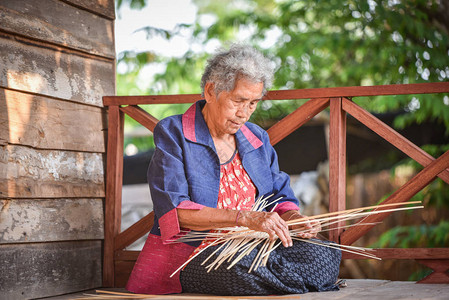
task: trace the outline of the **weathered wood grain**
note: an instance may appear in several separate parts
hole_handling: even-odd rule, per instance
[[[64,101],[34,95],[0,88],[0,145],[5,145],[8,143],[25,145],[42,149],[54,149],[97,152],[105,152],[105,145],[106,111],[102,108],[95,107]]]
[[[334,98],[330,100],[329,149],[329,212],[341,211],[346,209],[346,112],[342,110],[342,98]],[[344,222],[339,222],[330,226],[331,230],[329,234],[330,239],[335,242],[339,242],[339,237],[342,231],[341,227],[345,225]]]
[[[204,98],[202,98],[201,94],[180,94],[178,95],[156,95],[134,96],[115,96],[105,95],[103,98],[103,102],[105,106],[122,105],[129,105],[152,104],[173,104],[192,103]]]
[[[271,144],[274,145],[296,130],[310,120],[317,114],[326,108],[329,104],[329,99],[319,99],[312,99],[307,102],[268,129],[267,133],[269,135]]]
[[[445,259],[449,258],[449,248],[376,248],[369,252],[383,259],[419,259],[423,260],[440,259]],[[366,259],[365,256],[358,255],[351,253],[346,252],[342,252],[342,259]]]
[[[105,193],[104,182],[104,167],[102,154],[97,153],[77,152],[50,150],[38,150],[23,146],[10,145],[6,146],[0,146],[0,198],[61,198],[72,197],[81,198],[104,197]]]
[[[153,133],[154,129],[159,121],[159,120],[150,114],[140,107],[138,106],[127,106],[125,107],[121,107],[120,110],[127,114],[132,118],[137,121]]]
[[[104,250],[103,271],[103,286],[108,287],[114,287],[114,238],[120,233],[121,225],[121,215],[123,171],[123,138],[124,114],[120,110],[118,106],[109,106],[108,111],[109,120],[108,131],[107,166],[106,187],[105,216]]]
[[[431,163],[434,159],[433,157],[417,146],[393,129],[387,125],[370,113],[348,99],[344,99],[342,108],[359,121],[397,148],[419,163],[424,167]],[[441,174],[437,175],[449,185],[449,171],[445,170]]]
[[[47,43],[52,43],[66,47],[109,58],[114,59],[115,55],[114,44],[113,21],[96,15],[81,9],[57,0],[36,0],[18,1],[0,0],[0,15],[2,19],[0,23],[0,29],[12,33],[43,41]]]
[[[440,284],[445,283],[449,283],[449,254],[448,256],[447,254],[446,259],[440,259],[420,260],[416,260],[420,263],[433,270],[433,272],[426,277],[420,280],[418,283],[436,283]]]
[[[95,288],[101,286],[101,241],[77,241],[72,242],[40,243],[32,244],[20,244],[0,245],[0,262],[2,277],[0,275],[1,299],[26,299],[50,296]]]
[[[149,232],[153,226],[154,222],[154,210],[147,215],[132,225],[127,229],[115,237],[114,244],[114,250],[122,250],[126,247],[130,245]]]
[[[134,267],[135,263],[135,261],[116,261],[114,262],[115,274],[114,283],[114,287],[125,287],[127,282]]]
[[[342,87],[328,88],[299,89],[291,90],[277,90],[269,91],[263,100],[281,100],[300,99],[323,98],[350,97],[362,97],[367,96],[390,95],[414,94],[437,93],[449,93],[449,82],[437,82],[435,83],[401,84],[395,85],[363,86]],[[157,95],[135,96],[110,96],[104,97],[104,105],[131,105],[154,104],[165,104],[188,103],[194,102],[202,98],[200,94],[184,94],[182,95]]]
[[[140,251],[132,250],[117,250],[119,251],[115,251],[114,259],[118,261],[136,261],[140,253]]]
[[[287,90],[269,91],[265,98],[271,100],[280,99],[298,99],[321,98],[357,97],[388,95],[416,94],[437,93],[444,93],[449,92],[449,82],[437,82],[433,83],[400,84],[387,85],[369,86],[332,87],[328,88],[295,89],[293,90]]]
[[[405,184],[386,199],[380,204],[397,203],[407,201],[431,182],[435,179],[437,175],[445,169],[449,167],[449,150],[432,162]],[[349,228],[340,235],[340,243],[342,244],[349,245],[353,243],[375,226],[376,225],[366,225],[362,226],[354,226]],[[365,217],[363,220],[359,221],[367,224],[375,224],[380,222],[393,212],[386,212],[388,213],[375,214]]]
[[[103,199],[60,199],[44,200],[28,199],[0,200],[0,244],[32,242],[64,241],[73,240],[95,240],[103,238]]]
[[[114,5],[115,1],[111,0],[60,0],[62,1],[78,7],[82,7],[88,11],[104,16],[112,20],[115,19],[115,10]]]
[[[115,94],[114,75],[114,62],[103,61],[45,48],[14,40],[10,36],[0,35],[0,86],[4,87],[73,101],[102,107],[102,96]]]

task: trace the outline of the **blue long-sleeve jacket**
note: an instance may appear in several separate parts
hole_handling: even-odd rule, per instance
[[[179,233],[179,224],[175,208],[183,208],[200,209],[205,206],[215,208],[217,204],[220,176],[220,162],[210,133],[201,111],[205,104],[204,100],[195,103],[182,115],[171,116],[160,121],[154,131],[154,137],[156,148],[148,170],[148,179],[155,212],[155,221],[151,233],[157,235],[161,235],[164,242]],[[274,194],[273,199],[282,197],[274,211],[282,212],[292,209],[298,209],[298,201],[294,196],[289,184],[289,176],[279,170],[276,152],[269,142],[268,134],[257,125],[247,122],[235,133],[237,148],[244,168],[252,180],[257,189],[257,196]]]

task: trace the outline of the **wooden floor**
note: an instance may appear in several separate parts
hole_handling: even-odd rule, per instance
[[[200,295],[189,295],[185,294],[157,297],[151,296],[147,299],[224,299],[301,299],[305,300],[312,299],[359,299],[363,300],[380,299],[384,300],[395,299],[449,299],[449,284],[416,284],[413,282],[407,282],[380,280],[353,279],[346,281],[347,287],[341,289],[340,291],[334,292],[310,293],[298,295],[272,296],[260,297],[228,297]],[[65,300],[86,297],[86,294],[95,294],[95,291],[89,291],[74,294],[45,298],[53,300]],[[127,292],[123,289],[105,289],[100,289],[119,292]]]

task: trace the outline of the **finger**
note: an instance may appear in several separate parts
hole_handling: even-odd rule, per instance
[[[289,247],[291,242],[287,237],[282,231],[283,230],[277,230],[276,233],[277,236],[281,241],[284,247]],[[291,241],[291,238],[290,239]]]
[[[275,241],[278,237],[278,236],[274,230],[269,230],[265,231],[269,234],[269,240],[271,241]]]
[[[281,240],[285,248],[286,247],[292,246],[292,240],[287,226],[281,223],[278,223],[276,229],[275,228],[276,233]]]
[[[304,236],[304,238],[309,239],[313,237],[313,235],[309,233],[305,233]]]
[[[312,228],[313,227],[310,221],[306,221],[308,222],[304,223],[305,227],[308,229]]]

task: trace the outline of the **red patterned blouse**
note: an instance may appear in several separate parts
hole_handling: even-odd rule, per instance
[[[221,209],[250,210],[255,202],[256,188],[252,181],[244,169],[238,152],[237,151],[228,162],[220,165],[220,181],[217,208]],[[191,255],[191,257],[214,241],[211,239],[207,239],[202,242],[200,246],[197,247]],[[216,232],[218,231],[211,230],[211,232]]]

